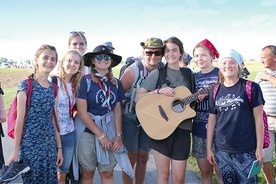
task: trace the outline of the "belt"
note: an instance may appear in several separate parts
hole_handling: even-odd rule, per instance
[[[276,115],[271,115],[267,114],[268,117],[276,118]]]

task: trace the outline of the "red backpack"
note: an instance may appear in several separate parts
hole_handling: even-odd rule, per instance
[[[7,125],[8,131],[7,129],[8,136],[14,139],[14,132],[17,116],[17,95],[12,101],[9,108],[7,115]],[[26,110],[24,119],[26,119],[27,111],[28,108],[27,108],[30,103],[30,98],[32,91],[32,80],[29,78],[26,79],[27,85],[27,89],[26,94],[27,98],[26,103]],[[53,111],[55,122],[54,122],[56,126],[58,131],[59,131],[59,126],[58,126],[56,114],[54,110]],[[56,84],[53,84],[54,90],[54,96],[56,97],[58,92],[58,88]]]
[[[264,110],[263,112],[263,116],[264,132],[263,149],[268,148],[270,143],[270,138],[268,128],[267,116]],[[251,105],[252,101],[252,81],[247,80],[246,83],[246,87],[245,87],[248,98]],[[218,91],[219,85],[216,85],[215,87],[214,85],[213,98],[215,100],[216,95]]]

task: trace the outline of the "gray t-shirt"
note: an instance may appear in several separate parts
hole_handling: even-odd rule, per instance
[[[186,86],[186,87],[190,86],[184,78],[180,70],[175,70],[168,67],[167,68],[167,75],[165,81],[166,79],[165,83],[164,80],[161,88],[167,87],[168,86],[174,88],[180,86]],[[145,80],[144,84],[141,86],[149,91],[151,91],[157,88],[157,84],[159,75],[159,69],[154,69]],[[192,129],[192,119],[187,119],[180,123],[179,128],[189,130],[191,131]]]

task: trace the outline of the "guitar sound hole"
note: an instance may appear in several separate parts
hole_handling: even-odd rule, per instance
[[[183,99],[177,99],[172,102],[172,107],[173,111],[178,112],[183,112],[185,109],[185,105],[183,101],[181,100]]]

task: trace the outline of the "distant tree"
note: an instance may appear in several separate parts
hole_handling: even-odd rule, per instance
[[[29,65],[32,63],[31,60],[25,60],[24,62]]]
[[[7,62],[7,58],[1,57],[0,59],[0,63],[4,63]]]

